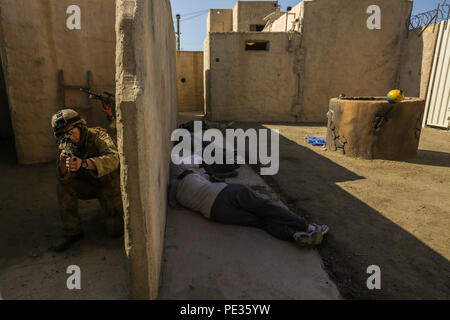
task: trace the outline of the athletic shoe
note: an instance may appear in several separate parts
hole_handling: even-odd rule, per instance
[[[320,226],[317,227],[315,231],[309,232],[296,232],[293,237],[297,244],[304,245],[317,245],[321,244],[323,237],[322,230]]]
[[[326,225],[322,224],[323,225],[317,225],[319,224],[311,223],[313,224],[309,224],[315,227],[317,231],[317,227],[320,227],[321,229],[322,235],[324,235],[328,233],[329,229],[330,228]]]

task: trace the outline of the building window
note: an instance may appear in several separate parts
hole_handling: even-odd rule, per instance
[[[249,40],[247,41],[246,42],[246,50],[267,51],[269,50],[269,41],[253,41]]]
[[[260,32],[264,29],[265,25],[260,25],[254,24],[256,25],[250,25],[250,31],[253,31]]]

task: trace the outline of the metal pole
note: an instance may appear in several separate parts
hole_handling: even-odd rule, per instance
[[[438,21],[440,10],[440,4],[438,4],[436,11],[436,15],[434,24],[433,25],[433,33],[434,33],[437,21]]]
[[[176,15],[177,21],[177,50],[180,51],[180,15],[178,14]]]

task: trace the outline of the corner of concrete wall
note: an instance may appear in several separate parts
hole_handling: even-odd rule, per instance
[[[203,76],[203,80],[204,92],[203,90],[204,97],[203,101],[204,105],[204,109],[203,110],[205,115],[207,119],[211,119],[210,96],[210,84],[211,52],[210,42],[211,38],[211,34],[207,33],[204,41],[203,60],[203,67],[204,71]]]
[[[156,299],[158,295],[163,248],[167,203],[167,186],[169,181],[170,141],[170,134],[176,126],[177,108],[176,60],[175,36],[171,14],[170,0],[151,1],[141,0],[117,0],[116,5],[116,94],[118,130],[118,143],[121,165],[121,183],[125,223],[125,246],[130,268],[130,294],[132,299]]]
[[[233,14],[232,12],[233,17],[233,21],[232,25],[233,25],[232,31],[235,32],[239,31],[238,30],[239,12],[239,1],[238,1],[233,8]]]

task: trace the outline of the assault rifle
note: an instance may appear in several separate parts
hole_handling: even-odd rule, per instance
[[[61,144],[62,150],[64,150],[66,155],[72,159],[74,161],[76,161],[76,158],[74,152],[74,146],[70,138],[70,134],[69,133],[65,133],[62,138],[61,140]]]
[[[96,99],[101,101],[102,103],[103,109],[107,115],[108,116],[108,120],[111,121],[115,119],[115,96],[112,94],[106,91],[103,92],[103,94],[97,94],[92,92],[88,89],[84,88],[80,88],[80,91],[87,93],[89,95],[89,99]]]

